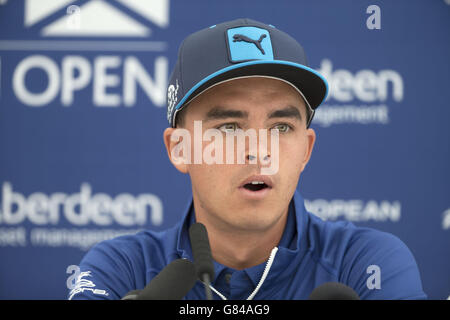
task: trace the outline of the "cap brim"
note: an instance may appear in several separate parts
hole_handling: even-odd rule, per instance
[[[254,60],[230,66],[220,70],[204,78],[191,88],[179,102],[176,106],[171,120],[171,125],[175,127],[175,115],[180,110],[190,101],[195,97],[210,87],[217,83],[222,82],[227,80],[244,76],[268,76],[282,79],[290,83],[299,89],[307,100],[311,108],[314,110],[325,100],[328,93],[328,84],[324,77],[314,70],[306,66],[300,64],[287,61],[275,60]]]

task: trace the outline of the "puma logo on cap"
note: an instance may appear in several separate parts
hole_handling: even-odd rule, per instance
[[[233,42],[238,42],[242,41],[255,44],[256,47],[260,50],[263,55],[265,55],[265,52],[261,45],[262,40],[265,38],[266,38],[266,34],[262,34],[258,40],[255,40],[248,37],[244,35],[240,34],[235,34],[233,37]]]

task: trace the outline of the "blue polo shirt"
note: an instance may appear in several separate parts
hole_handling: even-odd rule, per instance
[[[419,271],[413,255],[404,243],[393,235],[372,229],[357,227],[350,222],[338,221],[324,221],[306,210],[301,196],[297,190],[289,206],[287,223],[282,238],[273,253],[272,261],[241,270],[236,270],[214,261],[215,277],[211,283],[214,299],[247,299],[253,293],[253,299],[306,299],[315,288],[325,282],[340,282],[354,289],[362,299],[427,299],[426,295],[423,291]],[[192,200],[181,221],[173,227],[163,232],[143,231],[134,235],[128,235],[101,242],[95,246],[85,255],[80,264],[80,274],[74,287],[69,293],[68,299],[120,299],[130,291],[143,288],[168,264],[175,259],[186,258],[192,261],[192,253],[189,240],[189,226],[196,221]],[[198,281],[184,298],[193,300],[206,298],[202,282]]]

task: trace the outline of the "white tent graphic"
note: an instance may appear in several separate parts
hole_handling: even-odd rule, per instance
[[[128,15],[106,1],[102,0],[92,0],[79,7],[77,19],[78,23],[74,26],[73,22],[74,16],[67,14],[53,22],[43,28],[41,32],[43,36],[73,36],[90,37],[103,36],[110,37],[114,36],[135,37],[148,37],[151,33],[151,29]],[[114,0],[126,6],[146,19],[163,28],[168,26],[169,22],[169,0]],[[35,24],[55,12],[75,2],[72,0],[26,0],[25,7],[25,26],[28,27]]]

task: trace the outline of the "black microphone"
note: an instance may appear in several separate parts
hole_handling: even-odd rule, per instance
[[[184,259],[178,259],[173,261],[168,265],[156,276],[148,283],[144,289],[131,291],[124,296],[121,300],[181,300],[193,287],[197,279],[196,269],[194,265],[191,261]]]
[[[351,288],[341,283],[335,282],[326,282],[313,290],[309,297],[309,300],[360,300],[358,294]]]
[[[203,224],[199,223],[195,223],[189,228],[190,241],[194,259],[194,261],[198,276],[205,286],[205,292],[207,300],[212,300],[212,295],[210,287],[210,283],[214,278],[215,274],[213,261],[207,232],[206,228]]]

